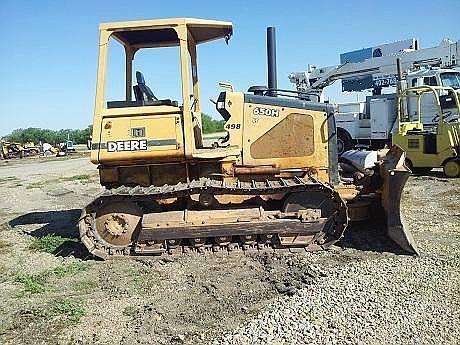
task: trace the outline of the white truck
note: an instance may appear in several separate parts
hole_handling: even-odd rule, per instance
[[[292,73],[288,77],[305,99],[316,101],[323,101],[323,89],[338,80],[342,81],[342,92],[351,92],[372,91],[372,95],[367,96],[364,102],[337,104],[336,118],[338,139],[338,148],[339,154],[360,144],[373,149],[381,148],[391,140],[391,133],[397,128],[396,103],[396,96],[394,88],[398,82],[396,60],[400,60],[404,81],[408,87],[425,85],[449,87],[460,93],[460,41],[455,42],[445,39],[436,47],[420,49],[416,38],[345,53],[340,56],[340,65],[318,68],[309,65],[307,71]],[[420,110],[416,109],[415,104],[406,105],[412,113],[421,111],[424,126],[429,127],[436,123],[439,115],[433,94],[423,98]],[[444,117],[451,121],[458,121],[459,114],[451,96],[447,91],[439,95]],[[383,89],[390,93],[382,93]]]

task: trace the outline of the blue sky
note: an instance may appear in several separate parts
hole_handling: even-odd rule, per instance
[[[152,0],[112,1],[23,1],[1,0],[0,5],[0,135],[8,134],[12,129],[23,127],[62,128],[83,128],[92,122],[97,56],[98,24],[103,22],[171,17],[193,17],[233,21],[235,34],[227,47],[223,41],[199,46],[199,70],[204,110],[217,118],[209,99],[218,96],[217,82],[222,80],[231,82],[237,90],[245,91],[250,85],[264,85],[266,78],[265,31],[267,26],[277,26],[278,87],[292,88],[286,76],[291,72],[305,69],[308,63],[325,66],[339,63],[339,53],[412,37],[418,38],[422,47],[437,45],[443,37],[460,40],[459,20],[460,0],[428,1],[291,1],[158,1]],[[157,54],[152,50],[139,56],[136,67],[142,70],[149,85],[160,98],[176,98],[178,78],[177,54],[173,49]],[[111,69],[109,94],[114,98],[121,93],[119,85],[123,82],[120,59],[114,58]],[[340,100],[336,86],[326,93],[334,100]]]

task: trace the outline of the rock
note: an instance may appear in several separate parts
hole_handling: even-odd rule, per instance
[[[161,258],[161,262],[166,263],[168,263],[175,262],[175,258],[174,257],[166,256]]]
[[[185,335],[181,334],[176,334],[178,335],[175,335],[170,339],[174,342],[180,343],[184,343],[186,338]]]
[[[56,196],[54,197],[62,196],[68,194],[73,193],[72,191],[65,188],[52,188],[54,189],[50,189],[45,193],[50,196]]]

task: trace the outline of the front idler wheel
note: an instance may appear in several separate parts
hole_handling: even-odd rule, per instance
[[[113,252],[114,251],[125,250],[131,246],[135,240],[139,231],[143,212],[139,206],[132,202],[123,202],[117,201],[103,204],[101,208],[96,211],[96,218],[95,223],[96,227],[95,236],[98,242],[104,247]]]

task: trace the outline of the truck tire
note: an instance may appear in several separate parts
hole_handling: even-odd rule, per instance
[[[460,160],[458,159],[450,159],[443,164],[443,171],[445,176],[451,178],[455,178],[460,177]]]
[[[337,135],[337,152],[339,156],[343,154],[344,152],[349,150],[353,148],[353,142],[351,137],[347,131],[339,129]]]

